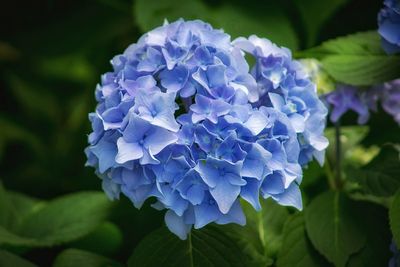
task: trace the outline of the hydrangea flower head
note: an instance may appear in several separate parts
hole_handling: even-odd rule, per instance
[[[157,209],[166,209],[165,220],[169,229],[184,240],[192,227],[197,229],[213,222],[220,224],[234,223],[245,225],[245,219],[239,199],[247,200],[257,211],[261,208],[259,197],[271,198],[280,204],[302,208],[299,186],[302,178],[301,155],[323,150],[326,145],[321,133],[323,126],[314,124],[323,121],[324,112],[315,117],[312,113],[321,109],[312,84],[305,78],[297,76],[299,65],[290,62],[289,51],[272,46],[264,48],[285,52],[280,57],[266,58],[270,67],[262,71],[271,79],[271,87],[275,90],[268,100],[260,93],[262,89],[257,71],[250,72],[241,47],[232,44],[229,35],[203,22],[179,20],[150,31],[112,60],[113,71],[104,74],[96,90],[97,107],[95,112],[89,115],[93,130],[89,137],[89,146],[85,151],[88,158],[87,165],[93,166],[102,181],[103,189],[110,198],[115,199],[124,193],[138,209],[149,197],[157,200],[152,206]]]
[[[400,52],[400,1],[396,0],[384,0],[384,6],[381,10],[378,15],[378,23],[379,27],[378,31],[382,38],[382,46],[385,51],[389,54]]]

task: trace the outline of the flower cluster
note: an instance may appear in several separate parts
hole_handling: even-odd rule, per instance
[[[358,124],[365,124],[369,119],[371,111],[377,112],[377,104],[379,100],[384,111],[393,116],[395,121],[400,125],[400,79],[398,79],[365,89],[362,90],[352,86],[346,85],[339,85],[336,90],[324,96],[327,103],[332,106],[330,118],[331,122],[337,122],[341,117],[343,115],[350,110],[355,111],[358,115]]]
[[[384,0],[384,6],[378,15],[378,21],[379,27],[378,31],[382,38],[382,45],[384,50],[389,54],[400,52],[400,2],[397,0]]]
[[[323,135],[325,124],[325,119],[328,112],[325,106],[318,98],[315,84],[310,79],[299,62],[292,60],[291,53],[287,48],[280,48],[266,39],[262,39],[252,35],[249,39],[239,38],[234,41],[234,45],[255,57],[256,63],[251,72],[258,85],[256,93],[250,100],[256,101],[255,107],[266,106],[271,107],[284,113],[289,119],[297,135],[300,146],[300,151],[299,164],[305,165],[315,157],[322,166],[324,159],[324,151],[328,145],[328,141]]]
[[[280,204],[303,208],[299,188],[302,177],[302,166],[314,156],[321,161],[327,142],[322,133],[325,123],[326,110],[316,95],[314,85],[302,74],[300,65],[292,60],[288,50],[274,46],[269,41],[255,37],[248,39],[241,38],[232,43],[229,35],[200,21],[187,21],[179,20],[149,32],[111,61],[114,70],[103,75],[95,93],[98,104],[95,112],[88,115],[94,131],[89,135],[89,146],[85,151],[88,158],[87,165],[94,167],[108,196],[113,199],[118,198],[121,193],[130,198],[135,206],[139,207],[149,198],[155,198],[154,209],[167,209],[165,220],[168,228],[183,240],[192,227],[200,228],[212,222],[220,224],[235,223],[245,225],[245,218],[240,203],[240,198],[246,200],[258,211],[261,207],[258,197],[271,198]],[[251,71],[245,59],[245,53],[250,53],[258,59]]]

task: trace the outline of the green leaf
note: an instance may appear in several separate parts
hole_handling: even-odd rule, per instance
[[[260,235],[257,228],[249,226],[248,222],[244,227],[235,224],[225,225],[220,226],[221,230],[225,232],[231,239],[235,241],[242,251],[246,256],[246,266],[252,266],[257,267],[262,266],[264,267],[273,265],[273,259],[269,258],[266,254],[265,247],[260,239]]]
[[[396,194],[393,200],[389,210],[390,225],[396,244],[400,244],[400,189]]]
[[[11,232],[2,226],[0,226],[0,246],[2,245],[21,246],[33,247],[38,246],[40,245],[38,241],[33,239],[22,237],[18,235]]]
[[[0,245],[24,246],[29,247],[37,247],[57,245],[75,240],[87,235],[96,229],[104,220],[110,210],[111,204],[103,194],[99,192],[86,192],[73,194],[61,197],[48,203],[40,201],[15,193],[7,192],[0,186],[0,219],[2,220],[0,224]]]
[[[359,33],[343,37],[328,41],[317,47],[304,51],[298,55],[305,57],[312,57],[319,58],[325,70],[336,80],[343,83],[359,86],[366,86],[391,80],[400,76],[400,55],[393,55],[389,56],[382,50],[380,40],[379,33],[375,32],[367,32]]]
[[[21,225],[19,231],[20,235],[38,240],[42,245],[56,245],[75,240],[88,234],[97,228],[105,219],[110,209],[111,205],[110,201],[106,198],[104,194],[99,192],[84,192],[70,195],[64,196],[52,201],[43,208],[27,217]]]
[[[380,152],[372,161],[362,168],[358,170],[354,170],[350,179],[360,185],[363,193],[369,194],[380,197],[388,197],[393,196],[400,187],[400,154],[398,149],[392,145],[386,145],[382,147]]]
[[[289,215],[287,208],[279,205],[271,199],[263,200],[262,198],[261,203],[262,209],[257,212],[250,204],[245,201],[242,201],[242,206],[245,213],[247,222],[245,226],[234,225],[222,226],[222,230],[234,240],[238,243],[244,253],[247,254],[252,265],[257,266],[268,266],[273,263],[272,258],[275,258],[282,245],[282,238],[283,226]]]
[[[53,267],[74,267],[78,266],[87,267],[122,267],[123,265],[115,261],[99,255],[81,250],[75,249],[67,249],[58,255],[53,264]]]
[[[388,219],[387,210],[381,206],[364,201],[362,202],[357,202],[355,207],[357,211],[353,216],[357,216],[360,222],[359,226],[366,237],[366,243],[363,249],[359,252],[351,256],[347,265],[347,267],[364,267],[387,266],[391,255],[389,248],[392,237],[390,232]]]
[[[72,243],[70,246],[75,248],[89,251],[103,255],[111,255],[119,250],[122,244],[123,239],[123,235],[119,228],[114,224],[109,222],[105,222],[98,226],[93,232],[86,236]]]
[[[305,218],[307,233],[314,247],[330,261],[339,267],[345,266],[350,256],[359,251],[365,244],[365,237],[360,229],[358,220],[353,217],[354,211],[353,202],[340,192],[326,192],[314,198],[305,211]]]
[[[283,206],[279,205],[271,199],[261,200],[262,207],[261,211],[257,212],[248,203],[245,207],[245,211],[247,216],[247,225],[250,227],[257,227],[260,239],[265,249],[266,255],[269,257],[275,257],[279,250],[282,244],[282,238],[283,226],[289,215],[287,208]]]
[[[0,226],[7,226],[11,223],[10,222],[12,219],[11,204],[2,184],[0,180]]]
[[[138,24],[143,32],[148,31],[162,24],[165,18],[172,22],[180,18],[187,20],[194,19],[200,19],[211,24],[216,28],[223,28],[226,32],[234,37],[243,36],[247,36],[254,34],[267,38],[279,44],[293,49],[297,48],[298,44],[296,34],[292,27],[290,22],[283,9],[277,2],[263,2],[263,10],[262,15],[254,12],[248,12],[241,6],[225,3],[215,7],[210,7],[199,0],[188,1],[182,0],[173,1],[153,0],[151,2],[144,0],[135,1],[134,12]]]
[[[11,253],[4,250],[0,250],[0,266],[3,267],[36,267],[38,266],[34,264]]]
[[[305,25],[307,33],[307,44],[308,46],[312,45],[316,42],[319,32],[324,24],[339,8],[345,4],[348,0],[328,0],[324,1],[316,0],[294,0],[294,4],[295,3],[300,13],[302,19]]]
[[[320,254],[316,251],[307,237],[305,227],[303,215],[302,213],[298,213],[292,217],[285,223],[283,231],[283,242],[282,247],[278,255],[277,263],[277,267],[310,267],[329,266],[329,265]]]
[[[128,266],[137,267],[181,266],[203,267],[214,266],[223,267],[246,266],[243,254],[238,246],[226,235],[216,227],[210,226],[199,230],[193,230],[187,240],[183,241],[171,233],[164,227],[150,234],[136,247],[134,252],[128,262]]]
[[[10,230],[16,231],[23,221],[29,216],[42,208],[46,205],[46,202],[30,197],[24,195],[20,193],[8,191],[6,193],[10,203],[11,203],[11,208],[13,212],[14,216],[13,217],[12,224],[8,226]]]

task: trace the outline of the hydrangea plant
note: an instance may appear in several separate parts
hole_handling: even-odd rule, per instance
[[[317,96],[315,86],[304,73],[300,64],[292,59],[289,49],[277,47],[268,40],[252,36],[248,39],[238,38],[232,42],[229,35],[201,21],[179,21],[167,23],[147,33],[112,60],[113,70],[103,75],[95,93],[98,104],[95,112],[89,115],[93,130],[89,137],[89,146],[86,150],[88,166],[93,166],[101,179],[104,191],[112,199],[118,199],[121,193],[128,197],[138,209],[149,197],[157,200],[151,205],[158,210],[166,209],[165,220],[167,227],[183,240],[192,227],[197,229],[213,222],[219,224],[236,223],[244,226],[246,220],[239,199],[247,201],[257,210],[261,209],[259,197],[274,199],[279,204],[302,209],[302,200],[299,188],[302,178],[302,167],[314,157],[322,164],[328,141],[323,135],[327,110]],[[255,57],[256,63],[251,68],[244,57],[247,53]]]

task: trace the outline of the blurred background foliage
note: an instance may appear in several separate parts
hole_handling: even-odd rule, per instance
[[[268,1],[248,0],[244,1],[212,0],[99,0],[67,1],[63,0],[29,1],[3,1],[0,10],[0,178],[6,190],[30,195],[29,202],[37,204],[38,199],[49,201],[46,207],[52,205],[50,200],[65,194],[85,190],[101,190],[101,185],[93,170],[84,167],[86,158],[83,151],[86,146],[90,125],[86,115],[95,108],[94,89],[101,74],[110,70],[109,60],[139,38],[142,33],[162,23],[166,19],[171,21],[181,17],[185,19],[201,19],[211,23],[215,27],[224,29],[234,37],[256,34],[296,51],[304,50],[315,46],[328,39],[360,31],[375,30],[377,26],[377,14],[382,5],[381,0],[296,0]],[[42,266],[50,266],[59,252],[66,248],[77,248],[101,254],[125,262],[138,242],[151,231],[162,225],[162,213],[155,211],[147,205],[139,213],[125,197],[108,208],[112,211],[108,221],[92,227],[89,235],[82,235],[73,243],[31,250],[12,247],[14,252]],[[377,115],[373,115],[368,127],[344,130],[345,156],[357,166],[363,165],[379,152],[377,145],[395,141],[398,136],[398,129],[391,117],[381,112]],[[313,164],[305,172],[304,184],[305,200],[329,187],[322,169]],[[61,256],[84,257],[79,250],[66,250]],[[355,114],[349,114],[344,119],[343,125],[355,125]],[[292,218],[291,223],[304,225],[302,216]],[[0,257],[9,258],[8,252],[0,251]],[[361,142],[363,146],[354,147]],[[100,262],[105,259],[94,258]]]

